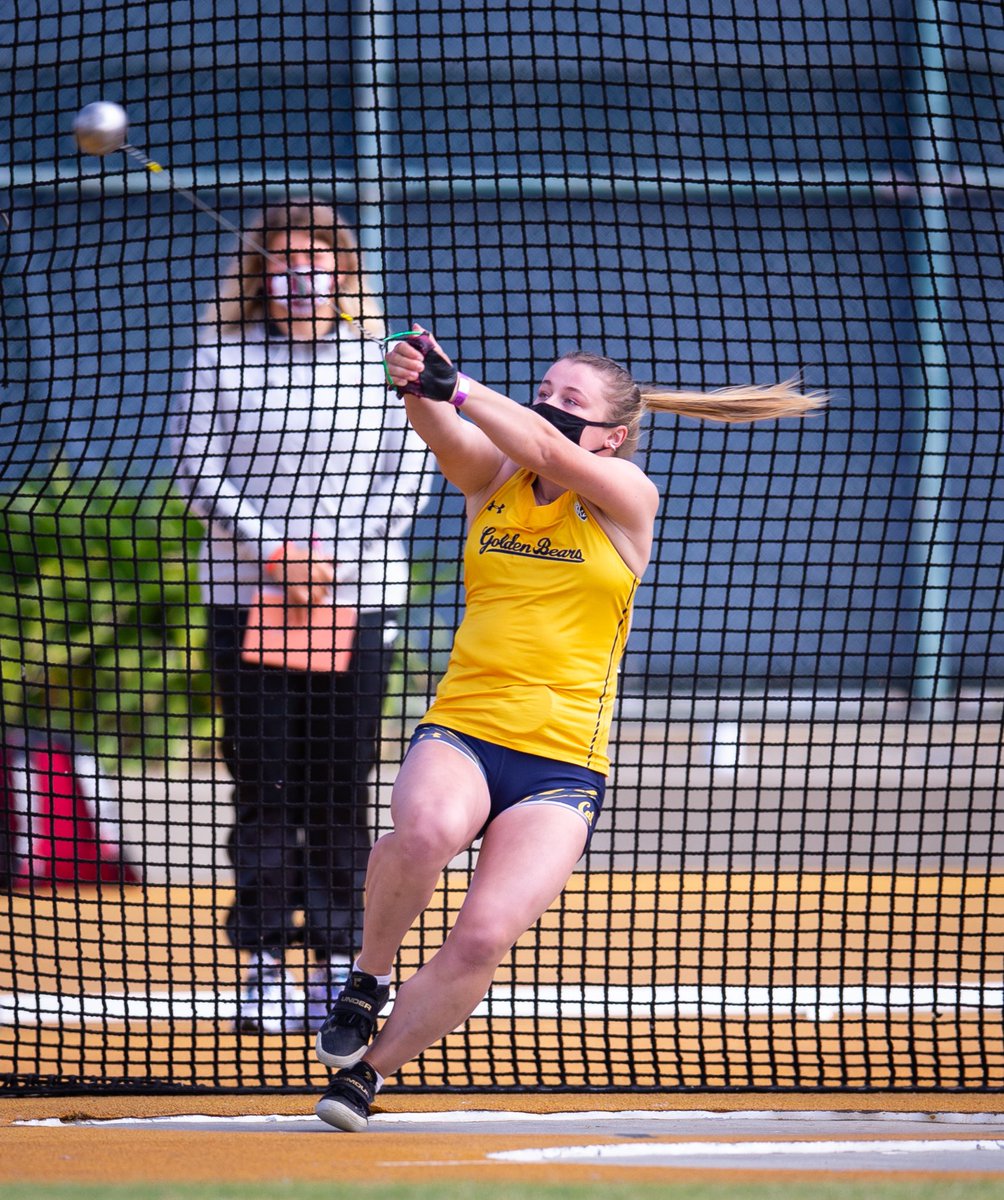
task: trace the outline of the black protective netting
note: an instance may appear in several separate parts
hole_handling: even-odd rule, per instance
[[[2,332],[0,607],[4,767],[0,826],[0,1090],[302,1088],[324,1083],[309,1033],[235,1030],[249,942],[227,914],[255,905],[234,882],[253,797],[280,763],[293,800],[254,835],[273,852],[270,899],[299,933],[285,956],[298,988],[314,975],[312,950],[349,951],[360,906],[348,872],[322,934],[312,923],[313,883],[353,839],[356,858],[390,825],[389,793],[410,734],[443,670],[461,609],[462,500],[407,450],[396,398],[370,404],[361,342],[344,322],[323,371],[275,329],[232,343],[220,365],[218,300],[241,243],[179,192],[183,187],[243,231],[266,206],[304,198],[335,206],[359,241],[363,270],[390,332],[416,321],[434,330],[469,375],[523,401],[558,354],[579,345],[625,362],[637,379],[692,389],[793,378],[830,393],[829,408],[808,420],[725,427],[666,417],[650,422],[638,459],[662,492],[653,559],[638,595],[613,733],[611,790],[591,848],[562,898],[519,943],[472,1020],[397,1076],[391,1086],[464,1089],[997,1089],[1004,1085],[1004,886],[1000,789],[1004,668],[1001,320],[1004,316],[1004,15],[999,4],[853,0],[374,4],[37,0],[0,11]],[[352,670],[313,688],[275,671],[268,686],[299,722],[295,732],[242,695],[243,784],[233,787],[234,754],[212,653],[234,656],[234,564],[221,535],[202,569],[206,507],[255,532],[239,578],[256,578],[275,533],[261,507],[285,476],[248,474],[247,465],[270,439],[336,556],[348,603],[361,611]],[[460,856],[401,951],[399,981],[441,944],[472,865]],[[78,110],[97,99],[124,105],[136,154],[80,155],[71,131]],[[178,470],[178,432],[214,423],[245,438]],[[327,467],[316,465],[317,413],[325,413]],[[367,739],[375,760],[368,791],[358,777]],[[267,387],[287,397],[279,416],[261,409]],[[196,344],[211,355],[196,383]]]

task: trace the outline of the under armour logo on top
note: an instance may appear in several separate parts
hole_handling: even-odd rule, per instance
[[[485,507],[490,511],[501,513],[505,507],[504,503],[496,504],[493,502],[489,502]]]

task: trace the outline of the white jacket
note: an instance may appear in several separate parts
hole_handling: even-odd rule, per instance
[[[173,411],[172,430],[177,460],[176,484],[208,527],[199,570],[206,602],[215,605],[249,605],[270,555],[285,541],[309,545],[336,562],[336,603],[368,610],[400,607],[406,599],[410,566],[405,540],[414,518],[428,500],[431,478],[427,448],[407,423],[403,404],[389,393],[379,345],[362,340],[343,325],[316,343],[269,336],[264,325],[252,325],[239,340],[218,339],[200,346]]]

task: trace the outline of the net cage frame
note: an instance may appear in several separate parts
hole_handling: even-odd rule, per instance
[[[170,188],[188,187],[239,223],[268,202],[306,193],[347,215],[391,329],[418,318],[461,352],[462,369],[522,399],[551,360],[574,344],[594,345],[647,377],[705,388],[794,375],[831,393],[828,411],[796,429],[663,424],[648,430],[639,458],[664,493],[655,546],[623,666],[610,801],[588,855],[563,896],[515,949],[473,1019],[388,1085],[394,1092],[942,1092],[1004,1089],[1004,913],[999,790],[1004,719],[1000,354],[992,332],[1004,316],[1004,70],[994,49],[1004,18],[981,5],[901,0],[887,15],[852,0],[835,13],[813,0],[790,12],[754,4],[478,5],[266,3],[243,25],[234,4],[217,0],[204,20],[152,3],[141,22],[114,2],[0,19],[14,106],[0,131],[3,261],[4,562],[0,576],[3,668],[5,741],[17,771],[2,849],[10,868],[18,853],[17,804],[46,791],[48,870],[58,861],[54,786],[64,768],[80,783],[70,857],[121,850],[106,879],[30,875],[1,898],[0,940],[13,965],[0,982],[0,1093],[316,1091],[324,1079],[304,1038],[252,1038],[230,1032],[237,978],[223,934],[229,777],[171,739],[169,694],[205,641],[180,634],[178,612],[197,613],[192,523],[177,510],[167,440],[169,412],[220,268],[238,250]],[[462,616],[460,500],[439,480],[405,540],[412,572],[370,793],[373,832],[386,832],[392,778]],[[136,579],[115,574],[152,524],[182,570],[145,581],[125,627],[168,631],[146,650],[139,634],[107,671],[150,670],[150,691],[124,685],[125,712],[97,717],[99,638]],[[120,160],[78,158],[68,133],[74,107],[105,95],[123,100],[142,148],[166,164],[168,179]],[[401,954],[404,976],[444,937],[474,860],[459,856]],[[95,675],[29,701],[24,684],[46,638],[62,652],[91,650]],[[30,580],[68,611],[29,628]],[[124,737],[168,747],[161,775],[121,748]],[[56,571],[86,583],[91,622],[68,614],[83,592],[53,592]],[[208,718],[204,672],[191,705]]]

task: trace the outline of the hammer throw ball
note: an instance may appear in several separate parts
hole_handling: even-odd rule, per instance
[[[125,110],[116,103],[108,101],[95,101],[84,106],[78,113],[73,124],[73,131],[78,147],[85,153],[102,156],[122,148],[126,142],[128,127],[128,119]]]

